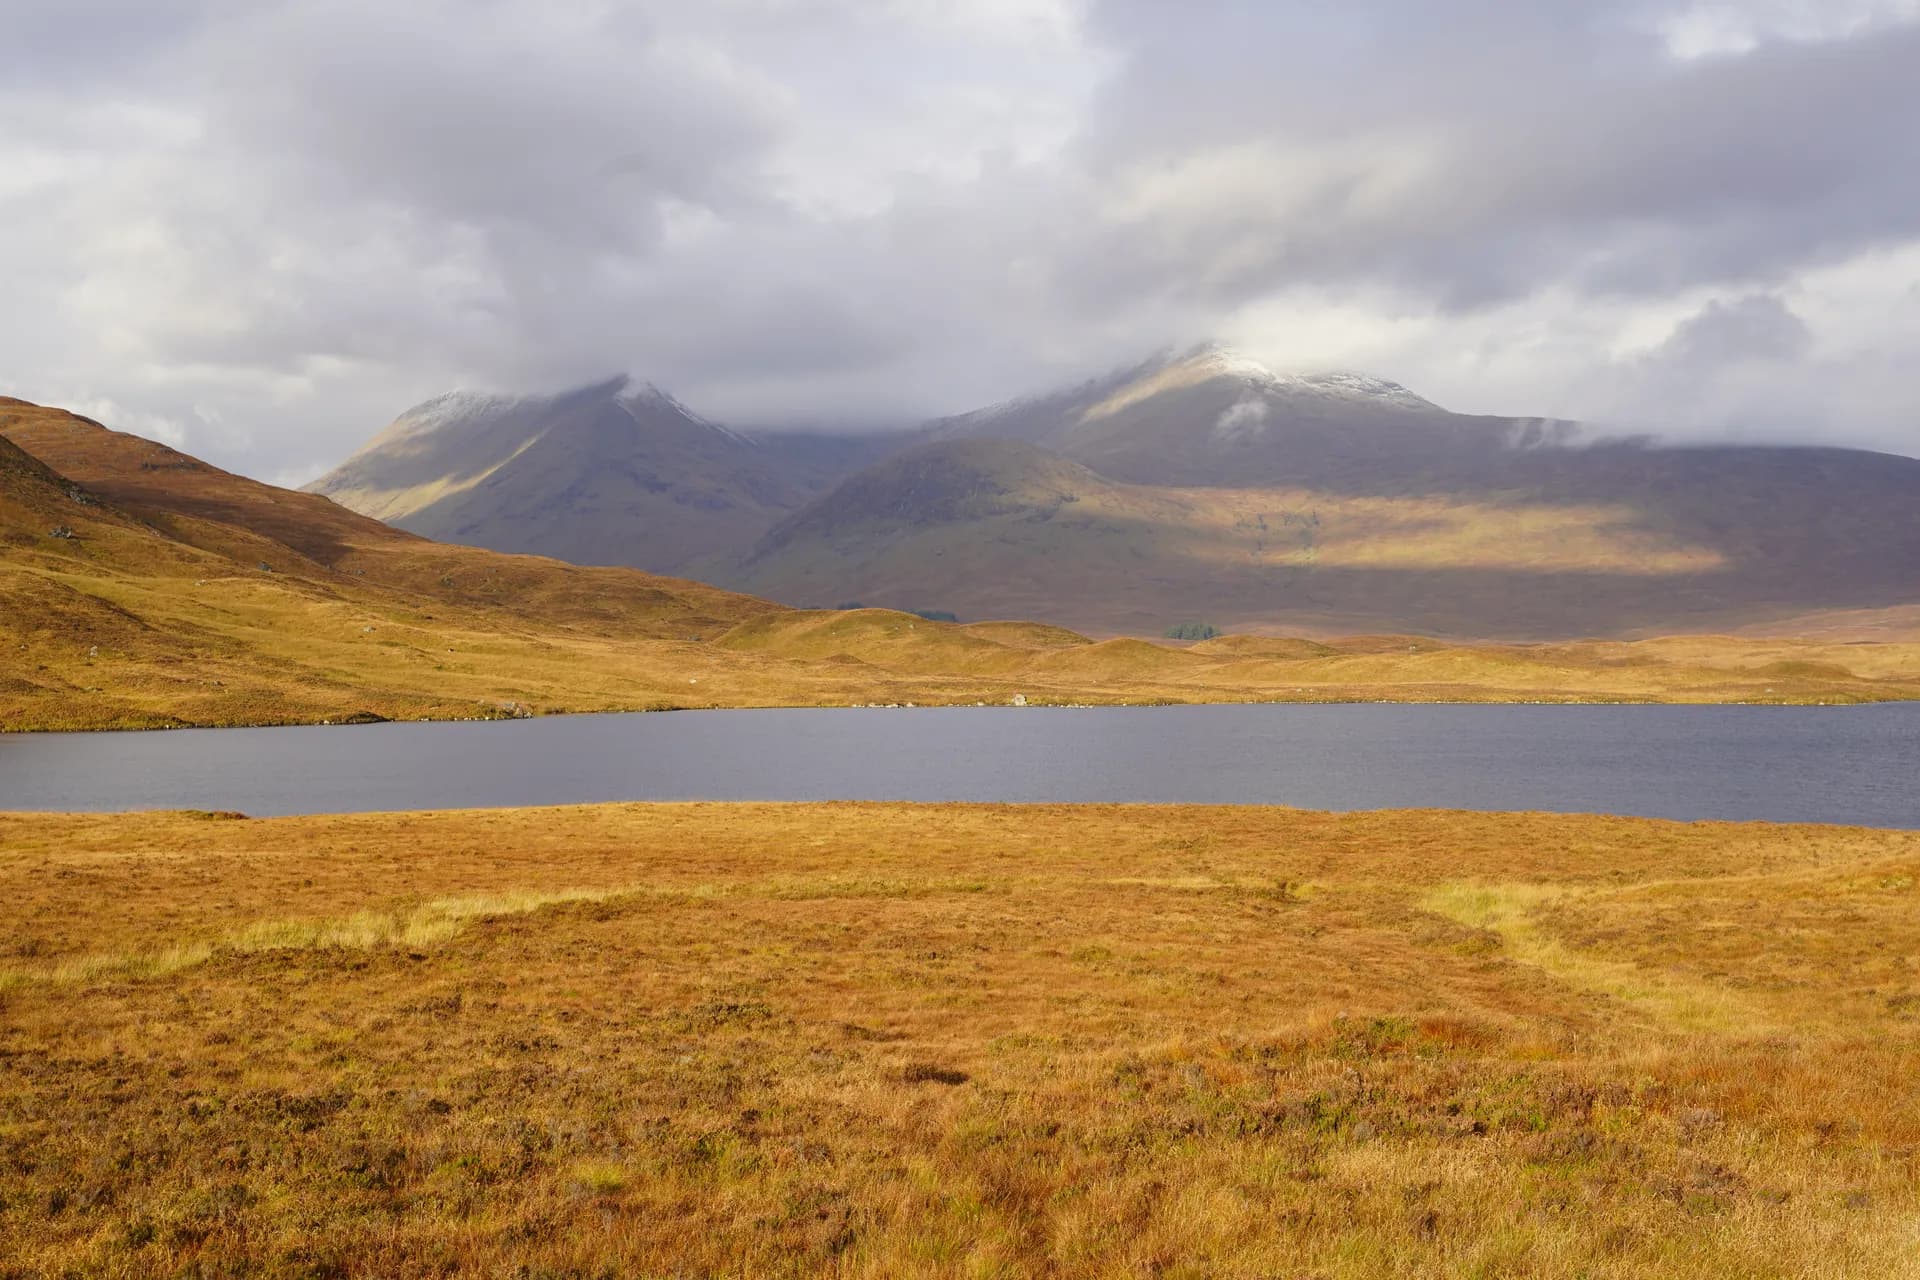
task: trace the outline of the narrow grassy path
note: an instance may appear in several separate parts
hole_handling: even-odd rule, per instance
[[[1564,885],[1459,883],[1442,886],[1418,899],[1420,907],[1460,924],[1496,934],[1510,959],[1541,969],[1560,982],[1620,1001],[1656,1022],[1662,1029],[1686,1033],[1759,1035],[1778,1030],[1775,1020],[1751,999],[1731,990],[1569,947],[1543,927],[1537,917],[1543,910],[1613,890],[1576,888]]]

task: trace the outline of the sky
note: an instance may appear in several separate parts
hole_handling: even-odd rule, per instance
[[[66,406],[262,478],[298,483],[330,468],[406,407],[455,387],[544,392],[626,371],[664,386],[704,414],[743,426],[899,426],[1089,377],[1164,348],[1225,340],[1281,370],[1353,369],[1393,379],[1454,410],[1585,419],[1681,439],[1827,443],[1920,453],[1920,0],[702,0],[700,4],[588,0],[0,0],[0,393]]]

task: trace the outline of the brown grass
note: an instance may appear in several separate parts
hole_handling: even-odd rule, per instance
[[[0,817],[0,1275],[1459,1276],[1913,1276],[1918,1256],[1920,833],[1545,816],[1163,807],[648,805],[244,821],[218,814]]]

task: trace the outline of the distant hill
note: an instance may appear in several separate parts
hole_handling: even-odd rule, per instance
[[[307,487],[354,510],[437,540],[554,557],[586,565],[628,565],[658,572],[678,572],[699,557],[744,550],[772,524],[891,446],[869,439],[807,435],[748,436],[707,421],[659,389],[618,377],[557,395],[508,397],[455,392],[411,409],[334,471]]]
[[[1761,447],[1660,448],[1638,438],[1598,438],[1569,422],[1453,415],[1395,384],[1353,375],[1281,376],[1229,351],[1208,347],[1073,389],[934,423],[923,446],[870,467],[774,527],[739,561],[699,566],[713,580],[799,605],[847,598],[896,607],[953,609],[963,617],[1022,615],[1096,631],[1150,634],[1197,619],[1230,629],[1299,632],[1409,631],[1466,638],[1537,639],[1774,627],[1811,611],[1899,608],[1920,601],[1920,461],[1853,450]]]

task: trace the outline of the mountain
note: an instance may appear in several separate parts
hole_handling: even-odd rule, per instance
[[[458,392],[410,409],[336,470],[307,487],[356,511],[437,540],[554,557],[585,565],[628,565],[660,572],[678,572],[699,557],[745,550],[768,527],[880,452],[872,440],[799,434],[750,436],[707,421],[656,387],[619,377],[556,395],[507,397]]]
[[[923,446],[870,467],[775,526],[738,562],[702,566],[713,580],[799,605],[844,600],[982,616],[1019,614],[1095,631],[1151,633],[1195,619],[1232,629],[1329,633],[1380,630],[1479,638],[1536,639],[1775,626],[1811,611],[1894,609],[1920,602],[1920,460],[1844,449],[1746,447],[1662,448],[1640,438],[1602,438],[1568,422],[1452,414],[1396,384],[1355,374],[1283,375],[1215,346],[1148,363],[1094,383],[931,424]]]

